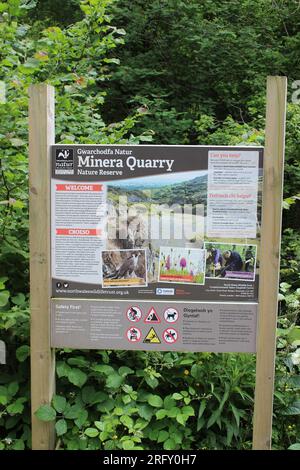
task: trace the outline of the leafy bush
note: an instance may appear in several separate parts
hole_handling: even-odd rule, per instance
[[[167,449],[216,448],[246,448],[250,446],[251,430],[247,424],[248,417],[252,404],[254,358],[244,355],[188,354],[149,352],[116,352],[106,351],[90,352],[60,351],[57,367],[57,374],[60,379],[58,393],[53,399],[52,406],[44,405],[36,413],[39,418],[46,421],[56,420],[56,430],[60,440],[60,446],[69,449]]]

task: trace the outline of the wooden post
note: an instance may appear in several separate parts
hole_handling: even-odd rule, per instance
[[[29,190],[30,214],[30,287],[31,331],[31,392],[32,414],[32,448],[36,450],[46,450],[54,448],[54,423],[44,422],[37,419],[34,413],[41,405],[50,403],[55,387],[55,356],[50,347],[50,210],[50,145],[54,144],[55,138],[54,109],[54,87],[44,84],[30,86],[29,93]]]
[[[267,99],[264,167],[263,200],[260,267],[259,274],[260,280],[257,349],[256,376],[254,413],[253,450],[271,450],[271,444],[273,403],[276,343],[276,331],[277,321],[281,231],[283,180],[284,154],[285,144],[285,124],[287,81],[286,77],[267,77]]]

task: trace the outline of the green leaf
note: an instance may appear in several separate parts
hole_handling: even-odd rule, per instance
[[[104,57],[103,62],[107,63],[111,63],[120,64],[120,60],[116,58],[105,58]]]
[[[115,373],[114,369],[110,366],[106,365],[97,365],[92,367],[92,370],[99,373],[102,373],[109,376],[110,374]]]
[[[65,419],[61,419],[56,422],[55,427],[56,433],[58,437],[66,433],[67,431],[67,423]]]
[[[234,432],[233,426],[228,422],[226,422],[226,426],[227,432],[226,442],[227,446],[231,446],[229,445],[231,444]]]
[[[92,403],[95,396],[96,391],[94,387],[92,386],[85,386],[82,390],[81,392],[81,396],[84,403],[88,404]]]
[[[18,16],[19,12],[20,4],[20,0],[9,0],[8,3],[8,9],[9,13],[13,16]]]
[[[0,307],[2,307],[6,306],[6,303],[7,305],[9,299],[10,293],[8,290],[4,290],[0,292]]]
[[[67,403],[66,407],[63,414],[64,414],[64,417],[68,419],[72,419],[74,420],[78,418],[81,412],[82,408],[79,404],[76,404],[71,406]]]
[[[97,391],[94,396],[91,403],[89,403],[93,405],[93,404],[105,402],[108,398],[108,397],[107,393],[99,391]]]
[[[236,421],[237,427],[238,428],[239,428],[240,420],[240,414],[237,408],[231,403],[230,402],[230,406],[231,408]]]
[[[163,405],[163,401],[161,397],[157,395],[152,395],[151,393],[148,398],[148,402],[151,406],[156,407],[162,407]]]
[[[176,406],[176,401],[172,398],[173,397],[169,395],[164,398],[164,408],[167,410],[169,410],[175,406]]]
[[[284,415],[299,415],[300,413],[300,399],[298,400],[296,400],[290,405],[281,413]]]
[[[7,10],[8,9],[8,5],[2,2],[0,4],[0,13],[1,13]]]
[[[288,450],[300,450],[300,443],[295,443],[288,447]]]
[[[171,435],[173,440],[174,440],[176,444],[181,444],[183,440],[184,434],[185,433],[181,433],[179,430],[175,429],[175,430],[170,431],[170,435]]]
[[[24,407],[23,403],[19,400],[17,400],[17,401],[11,404],[7,407],[7,410],[9,414],[21,414],[23,412],[24,408]]]
[[[26,62],[24,62],[23,66],[22,71],[23,69],[23,68],[28,69],[38,69],[40,65],[40,61],[38,59],[31,57],[26,60]]]
[[[106,380],[106,386],[109,388],[116,389],[120,387],[124,380],[124,378],[115,372],[114,373],[108,376]]]
[[[134,370],[126,366],[123,366],[118,369],[119,376],[120,375],[124,377],[130,374],[134,374]]]
[[[80,367],[85,367],[89,366],[89,364],[87,360],[83,357],[82,356],[78,356],[76,357],[72,357],[68,359],[68,364],[70,365],[74,365]]]
[[[131,450],[133,449],[135,445],[134,441],[128,439],[122,442],[122,448],[125,450]]]
[[[17,382],[11,382],[8,386],[8,392],[10,396],[14,396],[18,391],[19,390],[19,386]]]
[[[195,360],[192,358],[188,358],[184,359],[180,361],[180,365],[188,365],[193,364]]]
[[[86,374],[82,371],[80,369],[76,369],[74,368],[70,370],[68,374],[68,379],[71,383],[80,388],[84,385],[87,380],[87,374]]]
[[[176,445],[173,439],[171,438],[168,439],[164,442],[163,447],[166,450],[172,450],[176,449]]]
[[[19,362],[24,362],[30,354],[30,348],[28,345],[24,345],[17,348],[16,353],[16,357]]]
[[[121,415],[120,421],[122,424],[128,428],[132,428],[134,424],[133,419],[130,417],[126,415],[122,416]]]
[[[178,414],[177,412],[176,419],[179,424],[185,425],[186,421],[187,421],[189,416],[187,415],[182,414],[179,412]]]
[[[115,30],[116,33],[120,35],[126,35],[126,31],[122,28],[119,28]]]
[[[167,431],[163,430],[162,429],[159,433],[157,441],[159,443],[166,441],[169,437],[169,433]]]
[[[42,421],[46,421],[46,422],[55,420],[56,416],[56,412],[50,405],[46,404],[41,406],[40,406],[38,410],[35,413],[36,417]]]
[[[0,290],[5,289],[5,284],[8,279],[8,277],[0,277]]]
[[[9,139],[12,146],[17,147],[21,147],[25,145],[26,143],[25,141],[19,138],[12,138],[10,139]]]
[[[300,388],[300,375],[294,375],[296,376],[292,376],[287,379],[287,381],[288,385],[289,385],[294,388]]]
[[[176,400],[182,400],[182,398],[183,398],[181,394],[177,393],[173,393],[172,397]]]
[[[296,326],[289,331],[288,336],[288,340],[290,343],[294,343],[292,342],[296,341],[300,340],[300,327]]]
[[[55,395],[53,398],[52,402],[53,406],[57,412],[61,413],[65,410],[67,403],[66,398],[62,396],[58,395]]]
[[[78,411],[77,418],[75,421],[76,426],[80,428],[85,424],[88,418],[88,414],[87,410],[83,409],[82,409]]]
[[[12,446],[12,450],[23,450],[25,449],[25,445],[23,440],[21,439],[17,439]]]
[[[216,422],[219,417],[221,412],[220,409],[218,409],[214,411],[211,415],[207,423],[207,429],[208,429]]]
[[[197,433],[200,430],[203,425],[204,420],[202,420],[202,416],[205,410],[207,405],[207,401],[206,400],[202,400],[200,403],[198,414],[197,423]]]
[[[153,389],[155,389],[159,384],[159,382],[157,378],[150,376],[152,377],[148,376],[145,376],[145,380],[148,385]]]
[[[24,0],[21,2],[20,9],[23,9],[28,10],[34,8],[37,4],[37,0]]]
[[[115,401],[111,398],[109,398],[103,402],[99,403],[97,406],[97,410],[102,412],[106,412],[106,413],[112,410],[115,406]]]
[[[140,416],[141,417],[148,421],[152,418],[153,414],[153,409],[149,406],[146,404],[142,404],[144,405],[138,405],[138,412]]]
[[[164,409],[161,409],[156,412],[156,416],[157,420],[159,420],[163,419],[168,415],[168,411]]]
[[[8,403],[8,399],[9,395],[8,389],[4,386],[0,386],[0,404],[5,405]]]
[[[191,376],[196,379],[195,380],[199,381],[201,380],[203,368],[196,364],[194,364],[191,368]]]
[[[18,293],[18,294],[12,297],[11,299],[14,304],[21,306],[25,303],[26,299],[25,295],[22,293]],[[14,205],[15,207],[15,204]]]
[[[180,409],[176,407],[172,407],[169,411],[168,409],[168,416],[171,418],[175,418],[177,415],[178,414],[180,413]]]
[[[187,416],[189,417],[190,416],[194,416],[195,414],[194,410],[192,406],[185,406],[181,409],[181,413],[182,413]]]
[[[63,377],[67,377],[71,370],[70,366],[64,362],[58,362],[56,368],[57,374],[59,378]]]
[[[92,427],[85,429],[84,434],[88,436],[89,437],[93,438],[98,436],[99,434],[99,433],[98,429],[94,428],[90,428]]]

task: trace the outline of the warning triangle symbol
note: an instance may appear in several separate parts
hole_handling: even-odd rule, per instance
[[[161,342],[158,336],[153,327],[152,326],[145,338],[143,342],[145,343],[152,344],[160,344]]]
[[[151,307],[144,321],[146,323],[161,323],[161,321],[154,307]]]

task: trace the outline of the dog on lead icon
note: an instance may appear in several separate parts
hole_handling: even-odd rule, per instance
[[[178,319],[179,315],[178,311],[174,308],[167,308],[164,312],[164,318],[166,322],[171,323],[175,323]]]

